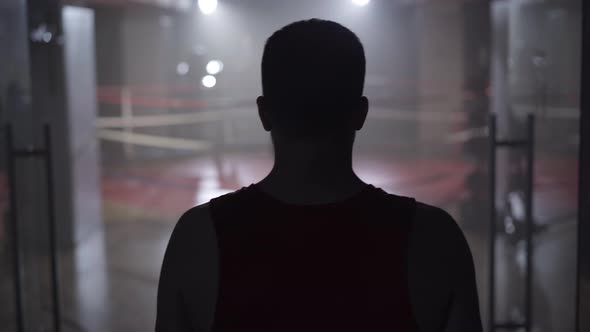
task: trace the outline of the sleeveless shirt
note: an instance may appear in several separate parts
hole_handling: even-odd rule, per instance
[[[283,202],[262,191],[253,184],[236,191],[210,200],[210,211],[216,233],[219,253],[219,272],[218,295],[212,328],[212,332],[257,331],[277,332],[306,331],[390,331],[409,332],[418,330],[411,308],[407,274],[407,249],[410,223],[417,203],[413,198],[392,195],[370,184],[350,198],[326,204],[300,205]]]

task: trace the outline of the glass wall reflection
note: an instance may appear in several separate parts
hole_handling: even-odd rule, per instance
[[[487,326],[489,252],[488,113],[496,112],[500,137],[518,139],[525,135],[525,115],[532,111],[536,116],[534,212],[533,325],[544,331],[573,331],[577,140],[579,85],[580,1],[495,3],[450,1],[421,3],[373,1],[364,6],[345,1],[310,2],[220,1],[214,12],[205,15],[197,6],[173,14],[154,10],[97,9],[97,39],[100,116],[98,120],[104,161],[103,190],[107,218],[114,233],[131,219],[141,226],[152,223],[166,229],[185,208],[257,181],[270,170],[272,158],[270,142],[257,117],[254,100],[260,92],[259,66],[264,39],[281,26],[299,19],[318,17],[340,21],[360,36],[367,53],[366,95],[370,98],[371,108],[365,128],[357,136],[354,164],[360,177],[394,193],[416,197],[424,202],[444,207],[455,217],[467,235],[476,262],[482,312]],[[525,154],[516,152],[500,152],[497,166],[498,188],[498,225],[496,321],[520,321],[524,318],[523,221]],[[154,257],[151,278],[156,280],[159,257]],[[210,61],[223,62],[211,72]]]
[[[98,114],[95,120],[102,173],[100,178],[104,231],[92,232],[69,254],[75,268],[67,269],[74,281],[63,284],[66,323],[88,331],[146,331],[154,328],[157,283],[164,251],[175,221],[189,208],[262,179],[272,167],[272,150],[269,134],[262,129],[254,102],[260,91],[260,63],[264,42],[274,31],[293,21],[315,17],[338,21],[356,33],[364,44],[367,60],[365,92],[371,103],[365,127],[357,134],[354,153],[354,168],[362,179],[395,194],[407,196],[444,208],[456,219],[466,235],[474,256],[483,322],[489,326],[490,208],[496,210],[496,322],[524,320],[524,225],[526,154],[519,150],[499,151],[496,167],[497,186],[496,205],[491,207],[488,114],[496,113],[500,139],[522,139],[526,133],[526,114],[535,114],[533,277],[533,325],[537,331],[574,331],[579,98],[580,80],[581,0],[547,1],[361,1],[339,0],[315,1],[228,0],[210,1],[118,1],[95,0],[85,4],[93,12]],[[14,6],[0,5],[1,22],[0,41],[16,54],[25,46],[15,44],[14,36],[25,35],[12,20],[23,15],[24,7],[14,16]],[[10,101],[14,91],[5,72],[13,67],[0,66],[0,122],[17,115]],[[0,212],[7,209],[5,162],[0,158]],[[9,239],[6,213],[0,215],[0,240]],[[10,286],[2,287],[2,301],[11,304]],[[13,320],[13,311],[1,310],[0,319]],[[8,250],[2,249],[3,262],[10,262]],[[14,55],[3,62],[18,61]],[[10,273],[3,280],[9,286]]]

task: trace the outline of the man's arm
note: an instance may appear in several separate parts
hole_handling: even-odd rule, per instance
[[[453,218],[442,209],[418,202],[416,214],[412,222],[409,247],[409,283],[412,306],[420,331],[471,332],[482,332],[481,322],[473,261],[469,247],[461,230]]]
[[[157,298],[157,311],[155,328],[155,332],[187,332],[191,331],[184,307],[181,293],[182,277],[182,255],[188,254],[183,252],[182,233],[185,231],[187,219],[187,212],[180,219],[175,226],[167,246],[163,261],[159,280]]]
[[[483,331],[479,307],[479,303],[476,282],[475,270],[472,255],[469,247],[464,235],[455,222],[453,220],[453,227],[449,231],[453,240],[451,247],[453,251],[452,289],[448,320],[446,325],[445,332],[458,332],[462,331],[477,332]]]

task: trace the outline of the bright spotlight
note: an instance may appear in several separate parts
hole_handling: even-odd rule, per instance
[[[198,4],[199,8],[203,14],[208,15],[212,14],[216,9],[217,7],[217,0],[198,0]]]
[[[365,6],[369,4],[370,0],[352,0],[352,3],[358,6]]]
[[[206,68],[207,73],[212,74],[210,75],[215,75],[222,71],[223,69],[223,64],[221,61],[217,60],[212,60],[207,63]]]
[[[207,75],[202,78],[202,82],[203,86],[207,88],[211,88],[215,86],[216,84],[216,79],[214,76],[210,75]]]
[[[186,75],[189,71],[190,70],[190,66],[185,62],[180,62],[177,66],[177,68],[176,69],[178,74],[182,76]]]

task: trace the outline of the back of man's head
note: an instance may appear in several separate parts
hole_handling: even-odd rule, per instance
[[[358,108],[363,91],[365,72],[365,58],[363,46],[357,36],[347,28],[337,23],[325,20],[312,19],[292,23],[275,32],[266,42],[262,59],[262,85],[264,98],[271,109],[273,127],[285,135],[301,137],[306,136],[317,136],[345,129],[346,113]]]

